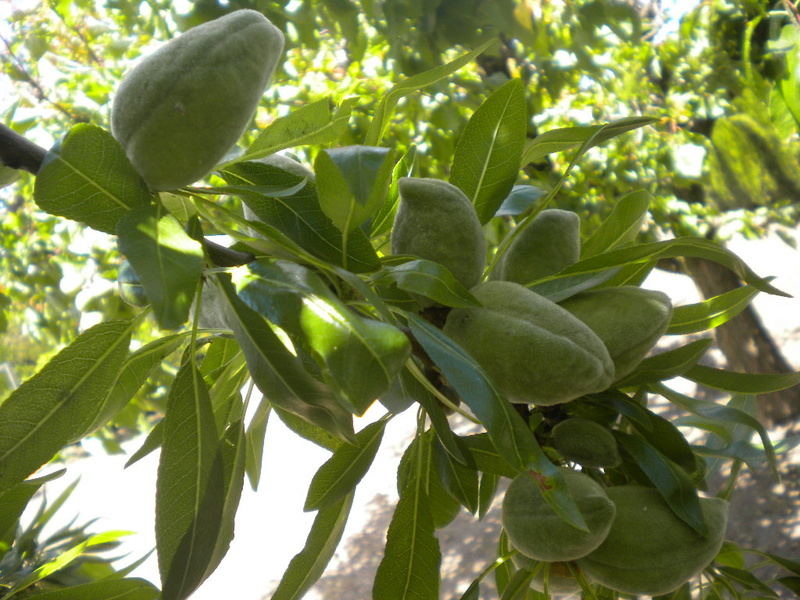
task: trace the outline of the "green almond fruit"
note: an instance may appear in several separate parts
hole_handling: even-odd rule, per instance
[[[557,209],[547,209],[540,212],[526,228],[518,234],[505,251],[492,272],[492,278],[519,283],[523,285],[558,273],[579,260],[581,251],[580,220],[575,212]]]
[[[513,479],[506,492],[503,500],[501,519],[511,545],[527,557],[546,562],[557,562],[572,561],[588,554],[600,545],[608,534],[616,513],[615,505],[606,494],[603,487],[586,474],[568,469],[562,469],[566,485],[588,527],[588,532],[571,526],[549,506],[538,482],[525,475],[520,475]]]
[[[585,467],[610,468],[620,465],[621,459],[614,436],[607,428],[596,422],[588,419],[573,417],[559,423],[552,429],[553,445],[564,459],[577,463]]]
[[[530,587],[539,592],[547,593],[551,596],[573,595],[581,591],[581,586],[574,574],[580,569],[573,563],[562,562],[544,563],[528,557],[521,553],[517,553],[512,557],[512,561],[517,568],[531,571],[536,573],[530,583]]]
[[[616,381],[634,370],[656,344],[668,328],[672,314],[672,304],[669,297],[664,293],[632,286],[621,286],[593,289],[575,295],[559,303],[564,308],[590,327],[604,342],[614,363]]]
[[[391,236],[391,246],[393,254],[407,254],[439,263],[446,267],[464,287],[469,288],[480,282],[485,266],[487,247],[484,233],[473,204],[459,188],[447,182],[435,179],[406,177],[399,180],[398,186],[400,198]]]
[[[123,260],[119,267],[117,281],[121,299],[128,304],[135,307],[147,307],[150,303],[145,293],[139,277],[128,260]]]
[[[702,513],[708,528],[708,535],[703,537],[676,516],[656,489],[637,486],[618,486],[605,490],[616,506],[616,517],[606,538],[598,548],[576,562],[590,580],[624,594],[655,596],[670,593],[696,576],[715,559],[725,539],[729,502],[718,498],[700,498],[700,504]]]
[[[469,290],[484,305],[480,308],[455,308],[448,313],[443,332],[466,350],[486,372],[497,387],[511,402],[544,405],[552,405],[570,401],[585,394],[605,390],[613,380],[614,366],[604,344],[591,329],[560,306],[519,284],[502,281],[486,281]]]
[[[194,28],[169,42],[144,59],[124,77],[113,100],[111,120],[112,133],[125,150],[128,157],[151,189],[170,190],[188,185],[207,175],[235,145],[252,117],[283,51],[284,35],[263,15],[253,10],[238,10]]]

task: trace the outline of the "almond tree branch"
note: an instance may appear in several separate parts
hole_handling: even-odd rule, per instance
[[[33,174],[37,174],[47,153],[46,149],[30,141],[3,124],[0,124],[0,164],[15,169],[24,170]]]

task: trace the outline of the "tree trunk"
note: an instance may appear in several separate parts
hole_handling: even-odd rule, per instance
[[[752,306],[749,307],[730,321],[714,330],[717,344],[727,360],[727,368],[734,371],[754,373],[789,373],[794,371],[764,327]],[[685,258],[686,270],[705,299],[715,296],[740,286],[739,278],[730,270],[714,262],[697,258]],[[800,385],[788,389],[759,396],[757,414],[758,419],[767,427],[795,420],[800,414]]]

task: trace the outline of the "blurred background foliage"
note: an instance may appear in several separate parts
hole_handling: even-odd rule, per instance
[[[659,117],[658,124],[623,136],[589,152],[577,165],[556,200],[560,207],[581,212],[588,235],[625,192],[645,188],[653,197],[646,236],[654,240],[686,234],[723,241],[736,234],[752,237],[775,233],[793,245],[799,187],[797,122],[786,89],[792,78],[798,18],[790,2],[756,0],[707,0],[689,9],[677,24],[671,24],[668,3],[655,0],[214,0],[171,2],[154,0],[51,0],[11,2],[0,7],[0,111],[4,124],[47,148],[76,123],[89,122],[108,127],[112,91],[134,60],[185,29],[239,8],[259,9],[287,33],[286,56],[262,102],[249,135],[296,108],[327,97],[333,104],[354,96],[360,99],[342,144],[363,143],[373,107],[396,81],[434,67],[490,38],[499,40],[492,50],[453,76],[401,101],[397,114],[382,143],[403,152],[416,149],[419,175],[446,178],[456,141],[470,114],[492,92],[511,77],[524,80],[529,110],[528,138],[558,127],[596,124],[636,114]],[[3,312],[0,366],[5,365],[0,392],[31,374],[79,330],[102,320],[130,316],[130,309],[119,301],[114,285],[119,259],[114,239],[38,211],[32,200],[33,176],[25,174],[0,193],[0,308]],[[173,366],[167,361],[112,428],[99,433],[109,449],[148,425],[159,411]],[[762,327],[763,342],[749,358],[722,333],[717,337],[731,368],[758,372],[791,369]],[[527,166],[519,182],[552,188],[569,164],[570,153],[555,154]],[[709,265],[670,262],[659,266],[693,276],[706,297],[718,294],[738,281],[716,281]],[[796,417],[800,410],[798,391],[789,390],[764,402],[761,417],[769,423]],[[752,312],[725,327],[750,331],[760,323]],[[137,336],[143,344],[153,338],[151,322]],[[498,239],[509,225],[500,221],[489,234]],[[296,148],[299,158],[312,161],[309,148]]]

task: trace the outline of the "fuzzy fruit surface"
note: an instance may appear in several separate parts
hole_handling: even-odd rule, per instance
[[[561,302],[560,305],[586,324],[602,339],[607,348],[615,366],[615,380],[620,379],[635,369],[662,336],[669,326],[672,314],[672,305],[669,297],[662,292],[640,288],[635,286],[621,286],[617,287],[599,288],[580,293]]]
[[[517,553],[512,557],[512,561],[517,568],[531,571],[536,573],[530,583],[530,587],[539,592],[546,592],[553,596],[570,595],[581,591],[580,585],[573,573],[578,571],[578,567],[573,563],[560,562],[546,563],[527,557],[521,553]]]
[[[601,544],[610,530],[616,511],[614,504],[608,497],[603,488],[586,474],[562,468],[567,488],[574,499],[590,531],[583,531],[570,525],[554,512],[545,499],[539,484],[528,476],[520,475],[513,480],[506,491],[502,506],[502,522],[511,544],[525,556],[541,561],[552,562],[571,561],[586,555]]]
[[[590,580],[622,593],[641,595],[662,595],[675,590],[698,574],[713,561],[723,543],[727,526],[728,502],[718,498],[700,498],[700,505],[709,533],[705,539],[674,514],[656,489],[636,486],[619,486],[607,489],[608,496],[617,506],[617,514],[608,536],[598,548],[577,562]]]
[[[113,134],[150,188],[157,190],[176,189],[192,183],[208,174],[240,138],[253,114],[282,53],[284,40],[283,34],[263,14],[247,9],[239,10],[191,29],[163,46],[142,61],[124,77],[113,100],[111,122]]]
[[[486,281],[471,289],[474,296],[484,305],[480,308],[456,308],[449,312],[443,329],[444,333],[464,348],[483,368],[498,388],[511,402],[550,405],[566,402],[586,394],[606,389],[613,379],[614,367],[605,345],[591,329],[563,308],[519,284],[502,281]]]
[[[486,263],[487,246],[483,230],[472,202],[461,190],[448,182],[429,178],[401,178],[398,183],[400,199],[391,236],[391,246],[393,254],[408,254],[439,263],[446,267],[464,287],[469,288],[477,284],[481,277]]]
[[[607,428],[596,422],[583,418],[573,417],[558,423],[553,429],[552,433],[554,446],[564,459],[577,463],[585,467],[613,467],[618,465],[621,461],[616,441],[613,435]]]
[[[538,214],[527,227],[516,236],[507,249],[492,272],[492,278],[519,283],[523,285],[558,273],[579,260],[581,248],[580,231],[580,219],[574,212],[558,209],[547,209]]]

